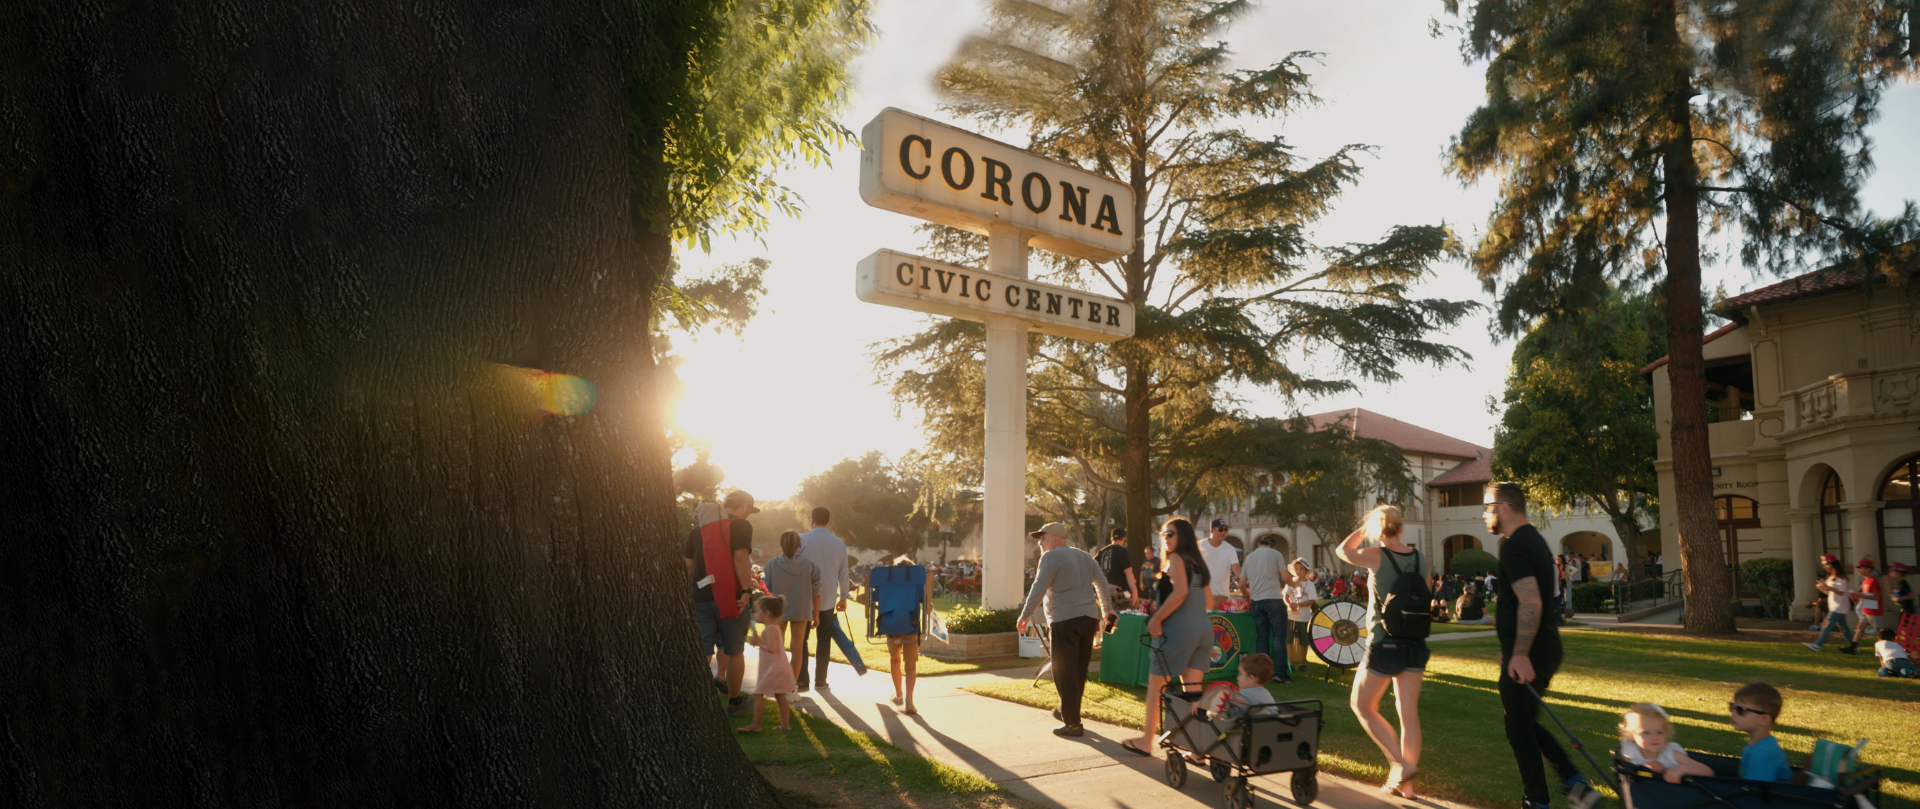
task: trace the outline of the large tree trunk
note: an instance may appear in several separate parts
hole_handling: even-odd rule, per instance
[[[1150,413],[1148,371],[1144,360],[1134,359],[1126,364],[1126,385],[1122,403],[1124,436],[1123,458],[1125,523],[1127,527],[1129,553],[1134,558],[1143,560],[1156,546],[1158,535],[1153,525],[1152,478],[1150,450]]]
[[[1692,144],[1691,79],[1684,69],[1676,69],[1668,106],[1672,139],[1663,154],[1669,363],[1672,417],[1670,427],[1676,515],[1687,601],[1686,628],[1698,633],[1721,634],[1735,632],[1731,603],[1733,595],[1712,501],[1711,460],[1705,405],[1697,171]],[[1662,18],[1664,25],[1677,23],[1671,12]],[[1676,56],[1675,65],[1688,63]],[[1678,31],[1670,32],[1677,44]]]
[[[0,6],[0,444],[0,541],[8,555],[0,573],[0,803],[12,806],[755,806],[774,802],[728,733],[695,645],[648,335],[650,297],[669,269],[672,245],[647,229],[628,177],[633,143],[658,143],[648,115],[629,115],[629,95],[672,84],[692,2],[560,2],[532,10],[459,0],[143,5],[119,9],[51,0]],[[572,389],[541,372],[572,374],[598,386],[597,408],[553,394]]]

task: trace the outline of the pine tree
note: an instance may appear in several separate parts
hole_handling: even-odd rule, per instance
[[[1633,284],[1656,278],[1665,283],[1673,413],[1671,431],[1678,531],[1688,596],[1688,628],[1709,633],[1733,632],[1732,590],[1713,508],[1703,372],[1701,286],[1702,236],[1737,227],[1743,262],[1785,271],[1813,256],[1852,255],[1890,271],[1883,257],[1912,231],[1913,207],[1893,221],[1874,221],[1858,207],[1858,188],[1871,167],[1867,128],[1884,84],[1913,69],[1911,42],[1906,38],[1908,3],[1870,0],[1763,0],[1757,3],[1691,2],[1687,0],[1537,0],[1464,4],[1448,0],[1448,9],[1463,18],[1463,53],[1469,60],[1487,60],[1487,103],[1471,114],[1450,149],[1456,172],[1468,179],[1496,178],[1502,194],[1473,259],[1488,288],[1502,287],[1496,323],[1513,335],[1537,317],[1589,308],[1603,295],[1609,278]]]
[[[1286,422],[1241,416],[1227,386],[1245,385],[1295,398],[1351,391],[1360,380],[1392,382],[1403,362],[1452,364],[1466,355],[1427,338],[1473,311],[1474,304],[1416,297],[1409,292],[1454,245],[1447,229],[1437,225],[1386,227],[1378,242],[1316,246],[1308,234],[1344,189],[1359,181],[1366,145],[1348,145],[1321,159],[1304,158],[1284,138],[1257,135],[1249,128],[1315,102],[1303,64],[1316,55],[1298,52],[1260,70],[1228,70],[1228,48],[1217,37],[1252,4],[1203,0],[1101,0],[1051,4],[998,0],[985,33],[970,39],[937,76],[949,112],[986,127],[1026,131],[1036,152],[1117,178],[1134,189],[1135,209],[1121,214],[1136,247],[1115,261],[1092,263],[1036,254],[1035,274],[1128,300],[1138,311],[1136,336],[1107,346],[1036,336],[1031,341],[1029,432],[1035,464],[1062,458],[1078,465],[1089,483],[1122,493],[1130,544],[1138,553],[1152,537],[1150,520],[1201,494],[1249,489],[1254,466],[1287,467],[1287,454],[1254,456],[1249,447],[1277,445],[1255,434],[1286,429]],[[927,412],[930,455],[947,469],[978,468],[982,327],[969,322],[945,322],[885,346],[878,356],[900,400]],[[981,263],[984,238],[946,228],[931,228],[930,252],[953,261]],[[1331,372],[1314,373],[1308,354]]]

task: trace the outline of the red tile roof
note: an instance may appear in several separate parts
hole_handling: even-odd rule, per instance
[[[1744,324],[1747,310],[1753,306],[1780,304],[1860,287],[1868,275],[1866,265],[1856,260],[1816,270],[1725,299],[1713,311],[1736,321],[1707,335],[1703,341],[1710,341]],[[1905,266],[1903,272],[1910,276],[1920,276],[1920,242],[1909,242],[1895,248],[1895,256],[1892,260]],[[1643,375],[1669,362],[1666,356],[1640,370]]]
[[[1306,416],[1319,428],[1329,427],[1345,419],[1348,427],[1359,437],[1386,441],[1408,452],[1472,459],[1486,455],[1487,449],[1461,440],[1359,408]]]
[[[1704,336],[1702,341],[1703,345],[1729,333],[1743,325],[1742,323],[1733,322],[1727,324]],[[1669,362],[1670,356],[1664,356],[1640,369],[1640,374],[1645,375]]]
[[[1490,470],[1490,457],[1485,456],[1462,464],[1428,482],[1427,486],[1434,487],[1490,482],[1492,478]]]

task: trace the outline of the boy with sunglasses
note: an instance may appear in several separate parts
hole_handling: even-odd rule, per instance
[[[1771,731],[1784,703],[1781,696],[1775,688],[1765,683],[1749,683],[1737,690],[1728,706],[1733,728],[1747,734],[1749,741],[1742,753],[1739,776],[1743,779],[1776,782],[1789,782],[1793,776],[1785,753]]]

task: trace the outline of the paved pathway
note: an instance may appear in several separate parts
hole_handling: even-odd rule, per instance
[[[1050,734],[1056,723],[1044,711],[959,690],[967,685],[1008,680],[1032,682],[1036,668],[921,678],[916,689],[917,716],[902,715],[890,704],[892,689],[889,674],[877,670],[858,678],[845,666],[834,664],[831,689],[799,695],[797,707],[846,727],[881,737],[900,747],[979,773],[1025,799],[1059,809],[1113,809],[1224,806],[1224,788],[1203,771],[1192,767],[1184,790],[1174,790],[1164,782],[1164,758],[1143,758],[1121,749],[1118,742],[1138,735],[1134,729],[1086,721],[1087,736],[1079,739],[1061,739]],[[1321,773],[1318,806],[1339,809],[1380,809],[1412,807],[1455,809],[1461,805],[1429,799],[1387,801],[1375,787]],[[1257,777],[1251,782],[1258,806],[1292,805],[1287,774]],[[749,681],[758,666],[751,659],[747,666]],[[1038,687],[1052,689],[1051,680]]]

